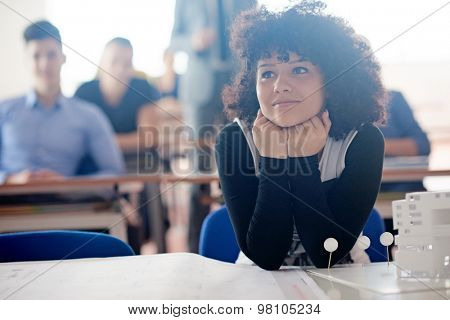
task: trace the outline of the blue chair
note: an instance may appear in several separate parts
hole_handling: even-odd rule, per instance
[[[135,254],[130,246],[121,240],[112,236],[106,234],[90,232],[72,231],[61,231],[53,230],[51,231],[21,232],[15,233],[0,234],[0,262],[34,261],[51,260],[112,257],[121,256],[130,256]]]
[[[386,248],[380,243],[380,236],[385,230],[385,226],[383,220],[377,210],[373,208],[369,217],[363,230],[363,235],[367,236],[370,239],[371,243],[370,247],[365,251],[369,256],[371,262],[387,262],[386,252]]]
[[[236,260],[240,251],[228,213],[227,208],[223,206],[219,209],[209,214],[205,219],[202,225],[200,236],[199,249],[199,254],[206,257],[226,262],[234,263]],[[388,260],[384,254],[386,250],[381,244],[379,240],[380,235],[386,230],[382,219],[375,207],[371,212],[362,233],[371,239],[371,246],[365,251],[369,256],[371,262],[384,262]]]
[[[223,206],[219,209],[209,214],[203,222],[200,235],[199,246],[199,254],[206,257],[226,262],[234,263],[238,256],[240,250],[235,235],[226,207]]]

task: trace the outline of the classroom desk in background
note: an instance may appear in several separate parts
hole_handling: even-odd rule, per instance
[[[214,174],[191,174],[183,176],[171,174],[157,174],[155,175],[126,175],[113,177],[75,178],[58,181],[51,181],[39,183],[30,183],[19,185],[0,185],[0,196],[48,193],[55,192],[59,193],[88,192],[94,192],[103,189],[121,193],[130,193],[135,200],[144,183],[163,183],[169,186],[160,192],[165,193],[180,183],[200,184],[218,182],[218,176]],[[25,230],[23,228],[13,229],[25,225],[37,226],[26,230],[35,230],[39,228],[46,229],[63,228],[70,227],[63,224],[64,219],[67,223],[70,218],[64,218],[53,215],[46,219],[41,215],[36,215],[24,217],[0,215],[0,232]],[[408,181],[421,180],[425,177],[432,176],[450,176],[450,169],[437,169],[409,168],[389,168],[383,170],[382,182]],[[164,252],[165,244],[163,226],[163,213],[151,209],[152,232],[159,252]],[[391,204],[392,200],[404,199],[404,194],[380,194],[375,205],[380,212],[383,218],[392,217]],[[115,225],[102,221],[98,223],[93,221],[88,223],[97,228],[99,224]],[[38,226],[37,222],[46,220],[49,224]],[[74,223],[78,220],[75,212],[72,219]],[[85,224],[74,227],[86,229]],[[119,237],[123,239],[123,232],[119,231]],[[100,215],[91,217],[98,219]],[[111,217],[117,220],[117,215]],[[60,219],[60,222],[55,222],[55,219]],[[75,225],[70,222],[70,226]]]
[[[446,169],[434,169],[412,168],[390,168],[388,169],[383,169],[382,182],[397,182],[416,181],[420,181],[427,177],[435,177],[450,176],[450,168]]]
[[[94,201],[85,199],[93,195],[104,195],[114,197],[115,195],[128,194],[132,204],[137,205],[137,195],[142,189],[143,184],[139,182],[120,182],[107,177],[99,179],[95,178],[78,178],[55,181],[36,182],[17,185],[0,185],[0,196],[4,197],[17,196],[38,196],[44,194],[58,195],[62,200],[55,203],[44,204],[40,203],[31,203],[0,206],[0,233],[20,231],[59,229],[92,230],[108,230],[109,234],[117,237],[123,241],[127,241],[127,223],[122,212],[110,201],[104,200],[100,197]],[[63,198],[68,194],[67,203]]]
[[[0,299],[183,299],[259,299],[263,300],[294,299],[450,299],[450,279],[431,280],[401,279],[397,278],[395,264],[378,263],[365,265],[351,265],[335,267],[330,269],[304,269],[291,267],[277,271],[265,271],[256,266],[231,264],[209,259],[190,253],[177,253],[113,258],[34,262],[8,263],[0,263]]]
[[[185,175],[165,174],[158,174],[146,175],[142,174],[140,175],[125,175],[112,177],[78,178],[73,178],[64,180],[12,185],[0,185],[0,195],[9,195],[31,193],[66,192],[80,191],[101,188],[127,188],[128,192],[134,185],[139,187],[139,183],[167,183],[171,184],[186,183],[199,184],[215,182],[219,181],[217,174],[189,174]],[[396,182],[422,180],[424,177],[435,176],[450,176],[450,168],[440,169],[410,168],[388,168],[383,170],[382,182]]]
[[[206,183],[218,181],[217,175],[191,175],[181,176],[170,174],[161,174],[159,175],[134,175],[91,177],[81,177],[59,180],[10,185],[0,185],[0,196],[18,196],[23,195],[56,194],[91,193],[108,192],[112,194],[128,194],[133,206],[138,207],[138,196],[145,183],[165,183],[169,185],[168,189],[160,191],[163,193],[179,183]],[[45,208],[53,212],[43,212],[42,207],[28,208],[33,213],[20,214],[16,213],[0,212],[0,233],[19,231],[58,229],[74,229],[89,230],[108,229],[109,233],[127,242],[126,221],[121,213],[114,210],[85,210],[81,212],[66,206],[59,211],[52,208]],[[165,252],[165,246],[163,213],[158,211],[158,206],[153,206],[149,212],[153,236],[159,252]],[[72,204],[72,208],[76,208],[76,205]]]
[[[382,182],[404,182],[421,181],[427,177],[450,177],[450,168],[432,168],[410,167],[403,167],[394,167],[384,168],[383,171]],[[379,211],[382,218],[387,219],[392,218],[392,201],[397,200],[405,199],[405,195],[407,191],[403,192],[379,192],[375,205],[375,208]],[[450,191],[450,184],[446,189]]]
[[[218,181],[218,177],[212,174],[198,175],[190,175],[182,176],[170,174],[157,174],[155,175],[129,175],[115,176],[93,177],[79,177],[60,180],[38,182],[34,182],[23,184],[6,184],[0,185],[0,195],[15,195],[31,193],[71,192],[89,191],[96,190],[100,188],[113,190],[118,188],[119,192],[136,192],[136,187],[140,191],[142,187],[142,183],[159,183],[163,182],[170,183],[178,183],[182,182],[193,183],[205,183],[214,181]]]

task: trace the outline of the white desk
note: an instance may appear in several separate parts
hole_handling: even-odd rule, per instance
[[[325,269],[309,269],[308,273],[324,291],[330,297],[336,299],[380,299],[384,300],[389,299],[431,299],[435,300],[450,299],[450,279],[433,279],[397,278],[397,267],[394,262],[389,264],[385,263],[374,263],[365,265],[357,265],[335,266],[329,270]]]
[[[386,264],[374,264],[363,267],[359,266],[332,269],[329,276],[338,277],[332,281],[328,280],[328,269],[312,269],[306,273],[296,267],[272,272],[265,271],[255,266],[228,264],[188,253],[142,256],[99,259],[85,259],[61,261],[9,263],[0,264],[0,299],[191,299],[311,299],[330,298],[353,299],[442,299],[450,294],[450,280],[439,283],[439,294],[419,282],[398,280],[394,277],[395,267],[391,264],[389,272]],[[356,287],[351,281],[360,282]],[[381,277],[383,282],[377,283]],[[310,274],[311,278],[305,275]]]

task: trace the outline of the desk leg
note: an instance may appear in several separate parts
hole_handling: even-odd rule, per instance
[[[160,184],[146,184],[147,199],[150,200],[148,204],[148,208],[149,220],[151,224],[152,233],[152,237],[156,244],[159,253],[164,253],[167,251],[166,247],[165,234],[164,217],[165,217],[161,194],[160,193]]]
[[[109,234],[118,238],[127,243],[128,243],[127,227],[126,223],[126,219],[121,218],[121,221],[115,224],[109,230]]]

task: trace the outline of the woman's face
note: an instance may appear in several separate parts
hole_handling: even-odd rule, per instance
[[[278,58],[279,54],[273,51],[270,58],[263,58],[258,61],[257,68],[257,77],[256,86],[257,96],[261,110],[264,116],[277,125],[281,127],[290,127],[304,122],[312,118],[320,112],[324,104],[324,96],[323,81],[321,73],[318,67],[306,60],[302,60],[298,54],[289,52],[289,58],[282,61]]]

